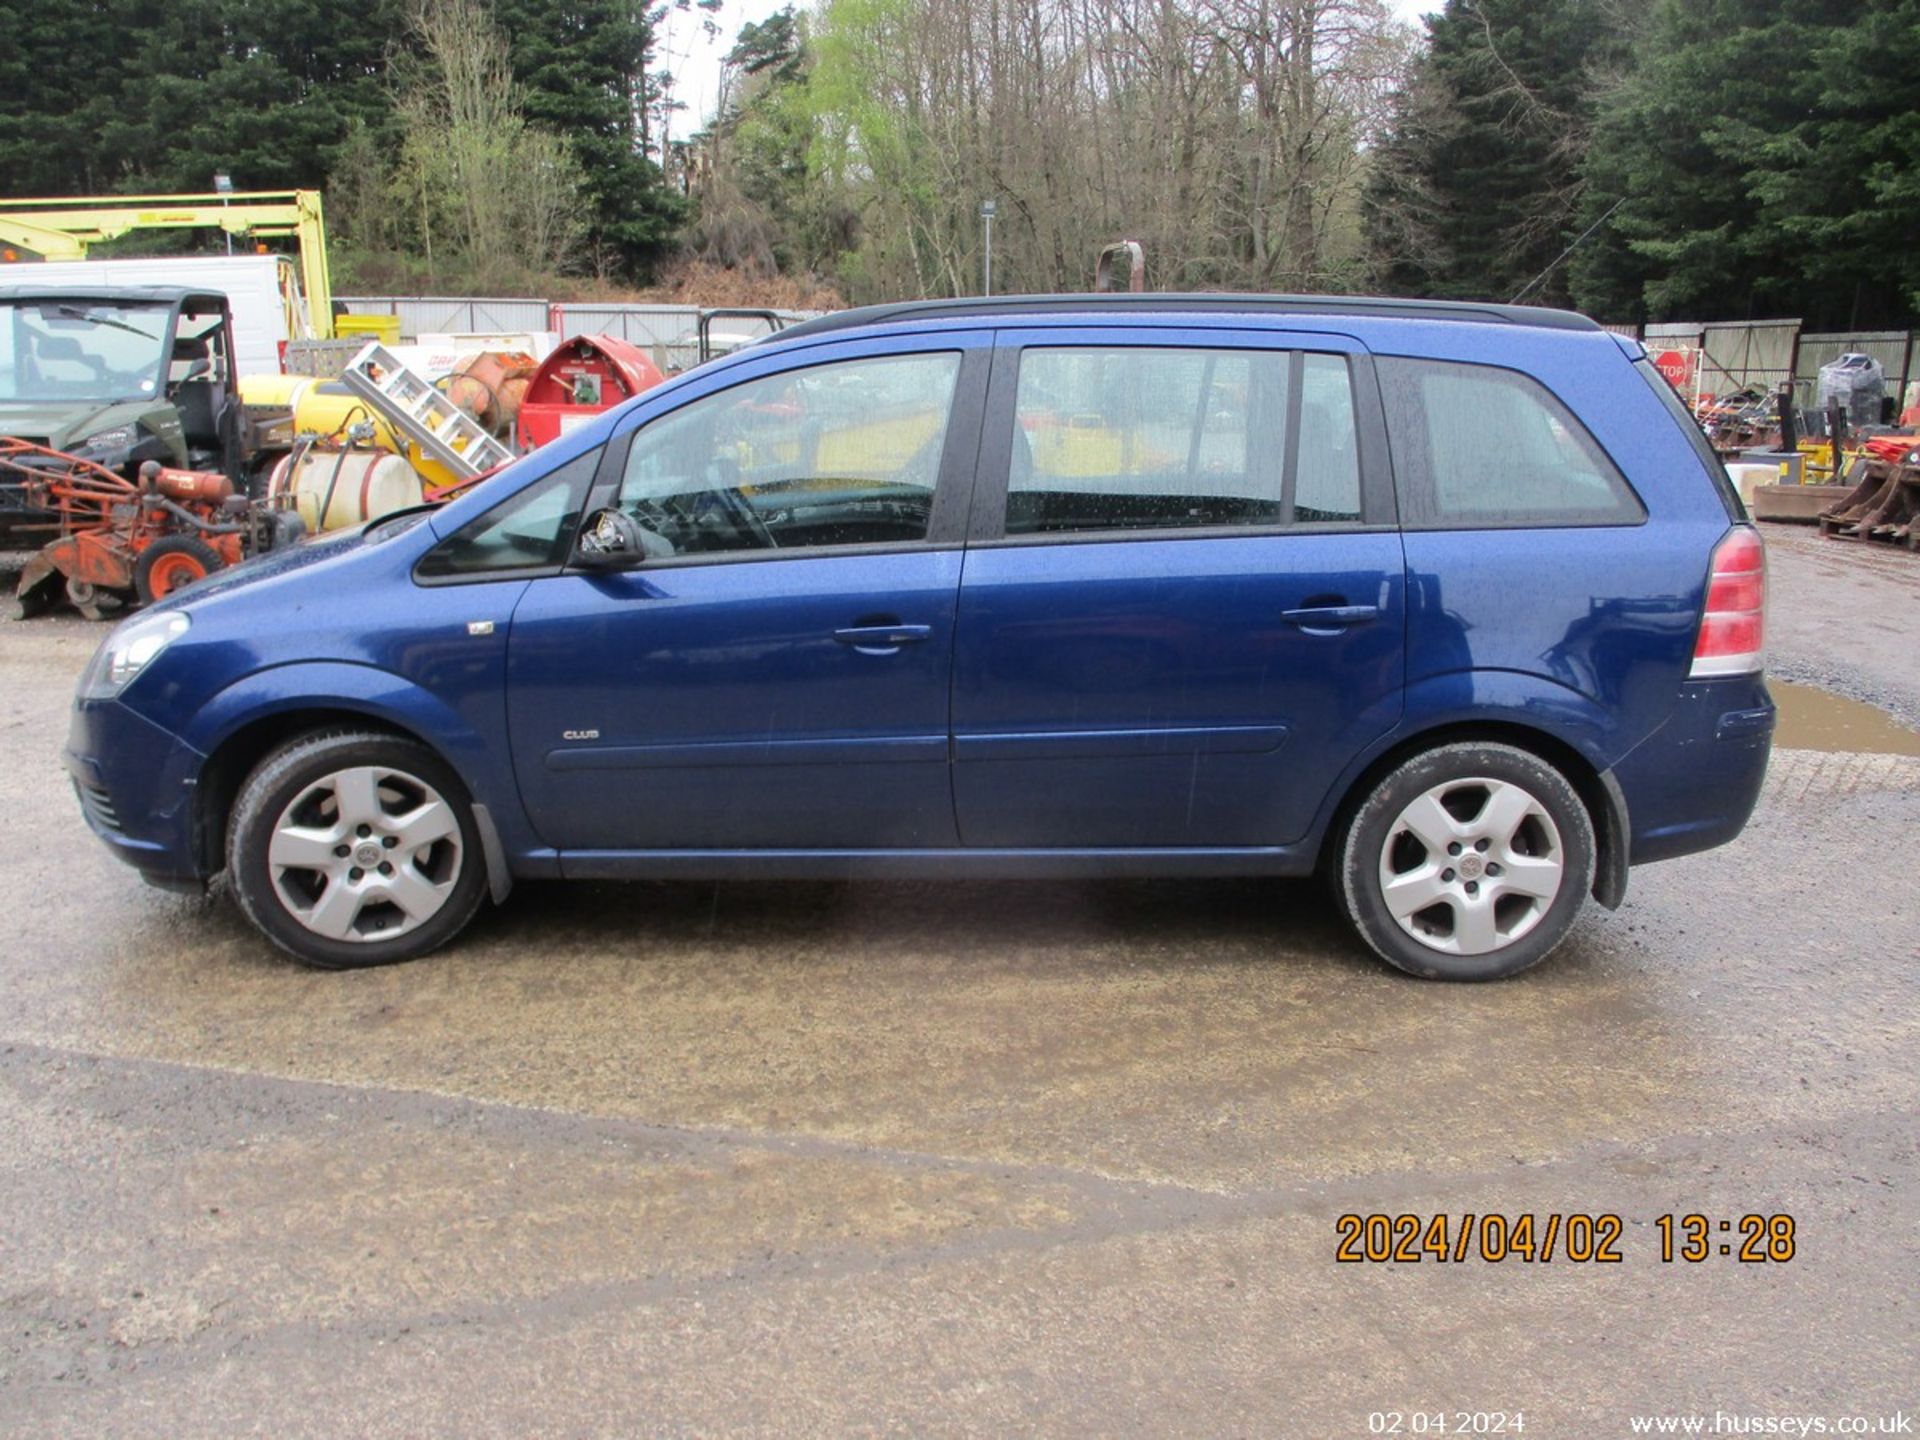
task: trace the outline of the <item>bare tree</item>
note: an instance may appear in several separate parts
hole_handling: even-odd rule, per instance
[[[413,19],[427,62],[410,68],[399,107],[404,137],[392,187],[406,214],[417,217],[420,240],[430,261],[457,262],[471,282],[485,285],[511,284],[529,273],[553,273],[576,260],[582,235],[579,167],[561,138],[528,124],[511,70],[506,43],[483,0],[423,0]]]
[[[980,272],[979,201],[999,200],[995,269],[1006,285],[1037,290],[1085,288],[1098,246],[1123,236],[1144,242],[1156,284],[1178,287],[1338,289],[1358,273],[1361,251],[1355,214],[1367,148],[1383,123],[1386,97],[1404,67],[1412,39],[1378,0],[828,0],[822,22],[820,181],[845,188],[862,214],[862,244],[849,262],[857,294],[952,293],[976,289]]]

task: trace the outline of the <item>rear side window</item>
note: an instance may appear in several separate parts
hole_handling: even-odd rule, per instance
[[[1360,477],[1351,378],[1343,356],[1268,351],[1107,347],[1034,348],[1021,353],[1005,530],[1009,536],[1119,530],[1287,525],[1360,520]]]
[[[1617,468],[1577,418],[1551,392],[1530,377],[1492,366],[1382,357],[1379,367],[1404,526],[1411,528],[1543,527],[1637,524],[1645,520],[1645,509]]]

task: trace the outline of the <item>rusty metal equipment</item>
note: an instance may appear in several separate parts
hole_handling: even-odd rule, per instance
[[[1127,290],[1132,293],[1144,292],[1145,286],[1145,261],[1143,246],[1135,240],[1121,240],[1102,249],[1097,257],[1094,288],[1097,293],[1109,293],[1115,289],[1114,264],[1123,257],[1127,259],[1129,266]]]
[[[1832,538],[1881,541],[1920,550],[1920,441],[1913,436],[1885,436],[1868,439],[1847,474],[1855,484],[1851,492],[1817,516],[1821,534]]]
[[[465,357],[455,371],[434,381],[455,404],[472,415],[498,439],[512,436],[522,403],[540,364],[530,353],[512,351],[485,351]]]
[[[218,473],[169,469],[149,460],[135,482],[91,461],[23,441],[0,438],[0,483],[14,488],[24,506],[50,517],[59,531],[22,569],[15,600],[22,619],[43,612],[61,592],[86,617],[101,620],[137,602],[152,602],[249,554],[290,542],[301,533],[297,520],[271,511],[235,494],[231,480]]]

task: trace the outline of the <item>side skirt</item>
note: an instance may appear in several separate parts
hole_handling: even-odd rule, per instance
[[[1050,849],[668,851],[571,851],[560,853],[561,872],[568,879],[1023,879],[1245,876],[1305,876],[1313,871],[1314,855],[1285,847],[1207,848],[1141,848],[1076,850]]]

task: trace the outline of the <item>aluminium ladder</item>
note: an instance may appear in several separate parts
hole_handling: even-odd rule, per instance
[[[340,373],[342,383],[383,417],[392,428],[460,478],[470,480],[514,458],[514,453],[427,379],[411,369],[382,344],[374,340],[361,349]]]

